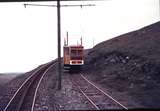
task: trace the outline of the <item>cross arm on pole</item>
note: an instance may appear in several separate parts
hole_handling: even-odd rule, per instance
[[[82,9],[82,7],[91,6],[97,6],[94,4],[83,4],[79,5],[60,5],[60,7],[76,7],[80,6]],[[47,7],[45,6],[50,7],[57,7],[57,5],[50,5],[36,4],[31,4],[25,3],[27,4],[23,4],[26,9],[26,6],[44,6]]]
[[[49,5],[37,4],[26,4],[28,3],[24,4],[25,9],[27,5],[30,6],[42,6],[53,7],[57,7],[57,5]]]

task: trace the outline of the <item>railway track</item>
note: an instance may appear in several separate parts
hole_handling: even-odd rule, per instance
[[[47,73],[53,66],[54,65],[56,64],[56,61],[51,61],[53,62],[50,62],[41,66],[34,71],[21,85],[10,100],[6,106],[3,111],[23,111],[21,110],[26,111],[34,111],[34,107],[36,102],[36,100],[38,89],[43,78]]]
[[[79,90],[85,97],[90,103],[93,110],[94,109],[98,110],[111,109],[123,109],[127,110],[128,108],[123,105],[111,96],[102,90],[93,83],[90,81],[85,77],[81,74],[73,74],[75,75],[71,75],[71,80],[72,82]]]

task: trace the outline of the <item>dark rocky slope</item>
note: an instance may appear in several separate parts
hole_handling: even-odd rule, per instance
[[[116,91],[122,92],[126,92],[130,95],[137,101],[145,107],[148,108],[160,108],[160,95],[159,97],[160,91],[160,22],[151,25],[143,28],[139,30],[122,35],[107,41],[105,41],[97,45],[92,49],[90,50],[86,56],[86,64],[84,69],[92,74],[94,81],[95,81],[100,84],[107,88],[111,88],[115,90]]]

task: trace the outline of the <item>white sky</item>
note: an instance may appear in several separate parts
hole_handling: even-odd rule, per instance
[[[7,72],[23,72],[31,70],[39,65],[50,61],[57,58],[57,19],[56,8],[50,7],[37,7],[29,6],[26,8],[24,8],[23,3],[0,3],[0,73]],[[100,42],[131,31],[136,30],[147,25],[154,23],[158,21],[160,17],[159,12],[159,0],[108,0],[104,1],[96,1],[74,2],[63,2],[60,4],[84,4],[88,3],[97,5],[94,7],[83,7],[82,9],[79,7],[66,7],[61,8],[62,32],[62,46],[63,44],[63,40],[66,35],[66,31],[69,31],[69,44],[77,44],[77,40],[80,40],[81,35],[83,38],[83,44],[85,48],[90,48]],[[56,2],[34,2],[37,4],[56,4]]]

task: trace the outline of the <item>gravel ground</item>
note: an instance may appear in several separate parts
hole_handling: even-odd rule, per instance
[[[70,78],[70,74],[64,73],[64,75],[62,77],[62,90],[57,91],[59,90],[57,90],[54,95],[54,97],[56,100],[56,104],[58,104],[61,111],[62,110],[93,110],[90,105],[90,104],[82,94],[72,83]]]
[[[2,91],[0,93],[0,101],[1,99],[0,104],[0,108],[1,110],[0,111],[4,109],[6,105],[17,90],[25,79],[31,74],[29,73],[25,73],[27,74],[20,74],[15,77],[3,85],[3,87],[1,87]]]
[[[57,80],[58,76],[57,71],[57,63],[44,77],[38,91],[38,94],[36,100],[35,107],[35,111],[44,111],[63,110],[93,110],[90,105],[90,103],[86,99],[73,84],[71,81],[70,76],[72,76],[71,74],[65,73],[62,76],[62,88],[61,90],[57,90]],[[6,87],[1,96],[0,95],[1,99],[0,105],[2,110],[6,104],[5,103],[9,101],[9,100],[13,95],[14,93],[21,84],[31,73],[32,72],[28,72],[28,73],[21,75],[18,76],[11,81],[7,83],[6,82]],[[108,92],[119,101],[120,101],[126,106],[131,108],[140,105],[134,101],[133,101],[131,96],[130,96],[125,93],[121,93],[108,88],[107,89],[100,84],[96,84],[104,90]],[[92,75],[86,75],[89,79],[94,80]]]
[[[35,111],[45,111],[62,110],[92,110],[92,109],[89,102],[86,99],[72,83],[70,79],[70,74],[64,73],[62,76],[62,88],[61,90],[57,90],[58,88],[57,80],[58,76],[57,69],[57,63],[44,77],[41,84],[40,85],[38,92],[38,93],[35,106]]]
[[[38,111],[51,111],[58,110],[58,109],[55,103],[55,99],[53,98],[52,94],[54,94],[56,89],[57,89],[57,77],[56,68],[57,68],[55,64],[47,73],[42,80],[37,93],[37,96],[35,104],[35,109],[33,110]]]

